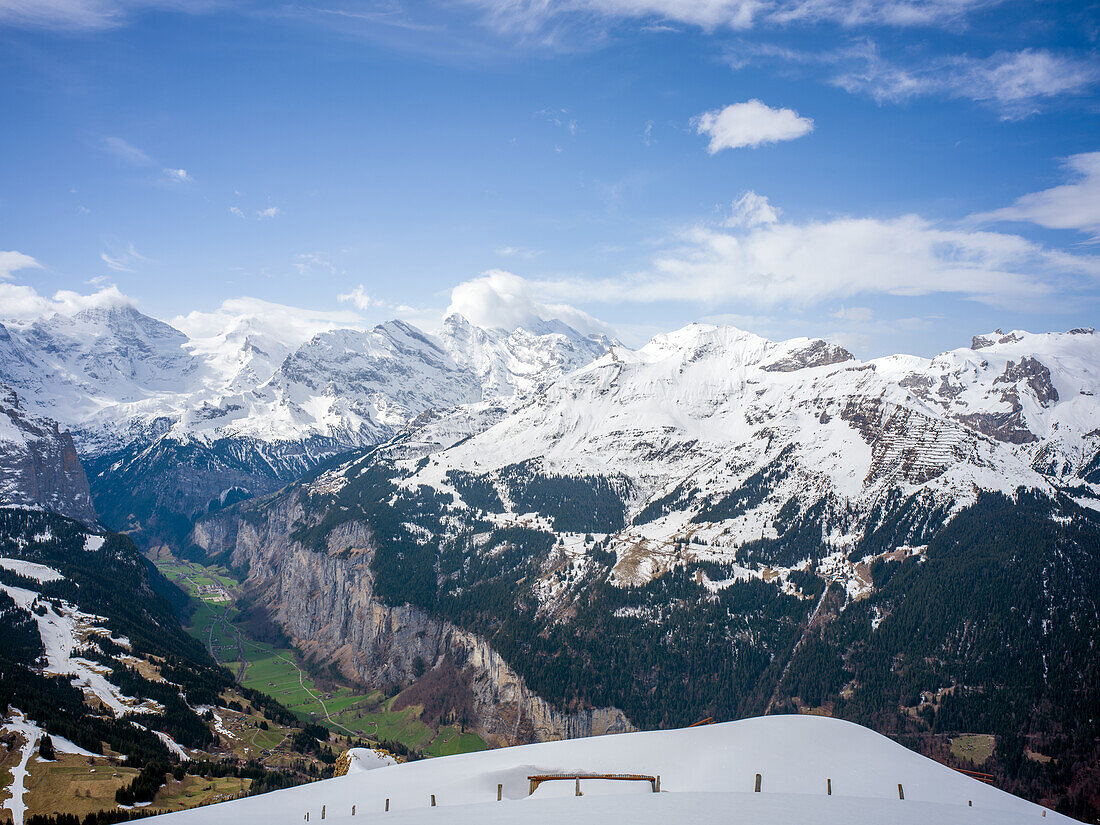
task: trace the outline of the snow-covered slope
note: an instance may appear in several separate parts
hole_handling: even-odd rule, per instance
[[[882,736],[852,723],[815,716],[771,716],[687,729],[636,733],[538,744],[428,760],[367,771],[353,771],[344,777],[163,817],[166,825],[233,821],[241,825],[329,820],[353,822],[378,818],[397,823],[590,823],[749,822],[767,825],[797,822],[836,825],[878,825],[885,822],[984,825],[1075,821],[981,783],[912,752]],[[660,794],[646,781],[581,780],[579,798],[574,780],[542,782],[532,794],[528,776],[575,773],[660,775]]]
[[[453,314],[445,318],[438,334],[441,343],[457,364],[474,372],[479,380],[484,398],[506,398],[516,393],[527,394],[541,388],[565,374],[592,361],[606,352],[614,342],[603,336],[585,336],[559,321],[544,321],[530,330],[519,328],[511,332],[500,329],[483,329],[472,324],[461,315]]]
[[[878,502],[896,497],[922,509],[940,508],[944,517],[972,503],[982,490],[1013,494],[1020,486],[1050,494],[1065,488],[1086,502],[1096,498],[1100,449],[1100,338],[1091,331],[1037,335],[1017,331],[979,349],[954,350],[930,360],[898,355],[864,363],[821,340],[796,339],[778,344],[731,327],[692,325],[632,351],[619,347],[529,397],[513,399],[507,414],[483,417],[481,427],[454,426],[447,416],[428,421],[387,448],[409,476],[403,483],[410,490],[425,484],[463,498],[452,482],[456,473],[488,480],[503,503],[500,517],[516,521],[527,511],[511,506],[517,466],[539,475],[614,479],[622,492],[626,529],[613,531],[613,546],[631,561],[616,571],[630,581],[646,580],[665,568],[676,545],[678,558],[733,558],[737,547],[752,540],[781,538],[784,523],[818,508],[824,545],[846,555],[863,534]]]

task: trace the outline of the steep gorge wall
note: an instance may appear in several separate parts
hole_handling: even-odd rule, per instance
[[[347,522],[329,532],[325,552],[307,549],[290,537],[307,520],[295,489],[257,509],[228,512],[196,524],[191,540],[211,554],[231,549],[233,564],[248,567],[247,588],[276,624],[305,655],[336,664],[345,675],[370,685],[410,685],[416,678],[416,667],[421,661],[430,668],[448,655],[471,671],[477,732],[494,746],[623,732],[635,729],[622,712],[614,708],[597,708],[570,714],[560,712],[528,688],[523,680],[484,639],[410,605],[388,606],[376,598],[371,564],[374,544],[369,527],[361,522]]]

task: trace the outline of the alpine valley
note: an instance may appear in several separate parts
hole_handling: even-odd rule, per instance
[[[0,485],[5,592],[15,602],[0,613],[27,649],[0,662],[80,703],[59,674],[74,673],[103,730],[87,737],[151,761],[159,741],[208,748],[219,741],[223,707],[306,731],[299,760],[316,760],[339,727],[323,731],[219,667],[218,648],[181,635],[197,609],[149,563],[222,571],[225,593],[254,642],[285,645],[300,666],[338,690],[379,691],[389,710],[414,706],[422,719],[496,746],[781,713],[812,713],[858,721],[944,763],[987,773],[998,786],[1081,819],[1100,818],[1100,335],[1087,328],[1060,333],[993,332],[931,359],[898,355],[862,362],[834,343],[806,338],[774,342],[734,328],[694,324],[633,349],[550,320],[513,330],[483,329],[453,314],[431,335],[399,320],[368,329],[333,328],[294,341],[279,337],[258,315],[234,317],[215,335],[197,338],[122,304],[0,327]],[[82,624],[87,656],[55,664],[43,616]],[[90,553],[105,553],[136,596],[116,605],[100,587]],[[140,713],[141,730],[161,731],[133,746],[121,739],[119,719]],[[77,742],[73,710],[46,729]],[[31,690],[8,702],[32,715]]]

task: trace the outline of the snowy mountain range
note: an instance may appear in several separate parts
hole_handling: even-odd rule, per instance
[[[532,397],[516,399],[504,417],[488,406],[482,421],[430,420],[387,447],[409,474],[402,483],[410,490],[423,484],[463,499],[452,479],[473,474],[491,483],[503,518],[519,518],[525,509],[510,506],[516,466],[534,467],[543,475],[617,479],[621,529],[590,529],[613,534],[612,545],[639,565],[620,564],[620,575],[642,582],[686,552],[702,558],[726,555],[749,541],[780,539],[780,524],[818,511],[825,545],[847,555],[862,536],[876,503],[895,495],[920,508],[957,512],[986,490],[1012,494],[1021,487],[1050,494],[1067,490],[1084,506],[1100,508],[1100,338],[1091,329],[1039,335],[1019,332],[976,338],[973,346],[926,359],[898,355],[860,363],[840,348],[819,340],[798,339],[776,343],[733,328],[693,325],[632,351],[619,346]],[[433,446],[408,452],[413,443]]]
[[[610,340],[581,334],[559,322],[544,322],[532,330],[484,330],[457,316],[449,316],[435,336],[397,320],[366,330],[341,328],[322,331],[302,341],[281,336],[256,315],[231,316],[220,330],[189,336],[168,324],[145,315],[125,304],[0,326],[0,382],[18,390],[29,411],[55,419],[71,431],[82,456],[94,465],[93,484],[106,517],[128,528],[192,516],[226,497],[266,492],[300,476],[330,456],[386,440],[422,412],[535,391],[607,350]],[[165,483],[161,468],[186,467],[176,486]],[[111,490],[119,484],[128,490],[122,501]]]
[[[202,552],[249,570],[247,586],[276,627],[350,679],[409,685],[419,677],[413,663],[463,662],[480,703],[476,723],[487,737],[515,741],[524,713],[509,696],[533,694],[548,703],[528,737],[555,711],[621,712],[637,728],[673,727],[707,716],[729,719],[778,711],[833,714],[903,737],[929,754],[952,737],[975,732],[997,737],[999,772],[1035,798],[1048,794],[1067,810],[1094,810],[1093,792],[1025,767],[1030,759],[1100,764],[1092,722],[1076,710],[1100,699],[1100,675],[1093,652],[1100,641],[1100,340],[1091,328],[1055,333],[998,332],[931,359],[900,355],[860,362],[838,346],[814,338],[773,342],[738,329],[697,324],[657,338],[636,351],[613,343],[605,354],[529,393],[421,413],[391,440],[271,494],[211,513],[198,521],[190,538]]]
[[[407,482],[447,489],[447,473],[493,473],[533,458],[553,474],[615,476],[624,486],[623,508],[632,526],[621,539],[652,550],[642,568],[661,568],[661,550],[688,533],[709,545],[770,538],[774,516],[792,501],[819,501],[832,515],[830,539],[839,549],[863,525],[840,515],[848,507],[863,512],[886,491],[958,509],[982,490],[1070,489],[1081,503],[1097,498],[1100,467],[1100,340],[1091,329],[1039,335],[1016,332],[976,336],[971,346],[927,359],[898,355],[862,363],[838,346],[815,338],[773,342],[734,328],[696,324],[652,340],[638,351],[550,320],[527,330],[482,329],[453,314],[433,336],[397,320],[369,329],[330,329],[301,341],[283,340],[255,316],[230,317],[217,333],[190,337],[126,304],[0,326],[0,381],[17,390],[27,411],[57,419],[93,467],[93,485],[107,518],[132,529],[164,512],[189,518],[231,498],[263,493],[296,479],[335,454],[385,442],[413,422],[418,435],[398,439],[396,450],[422,439],[447,448]],[[744,500],[746,483],[764,473],[774,481],[757,502]],[[111,487],[125,484],[146,505],[119,507]],[[730,504],[736,490],[737,515],[722,519],[704,517]],[[174,464],[186,468],[186,478],[162,483]]]
[[[554,321],[532,331],[483,330],[454,315],[446,319],[437,336],[427,335],[405,322],[393,321],[368,330],[332,329],[298,342],[279,338],[252,317],[231,318],[219,333],[196,339],[125,304],[56,315],[23,324],[0,324],[0,380],[20,391],[35,412],[49,415],[73,430],[83,454],[98,455],[169,433],[180,439],[207,441],[240,435],[271,442],[304,440],[313,437],[333,438],[348,446],[377,443],[428,407],[445,407],[529,391],[594,358],[608,347],[607,339],[585,336]]]
[[[943,731],[997,736],[997,774],[1037,799],[1046,795],[1067,810],[1092,811],[1100,804],[1071,775],[1024,770],[1027,760],[1100,765],[1088,709],[1100,698],[1095,648],[1100,641],[1100,338],[1091,328],[1040,334],[996,331],[932,359],[898,355],[861,362],[835,343],[805,337],[776,343],[736,328],[694,324],[635,349],[552,322],[514,331],[483,329],[453,315],[432,335],[398,320],[367,330],[339,328],[285,341],[254,318],[234,318],[219,332],[190,336],[125,306],[6,326],[0,332],[0,379],[15,389],[28,415],[48,415],[70,429],[87,466],[96,507],[105,525],[246,571],[253,609],[317,662],[363,684],[408,687],[428,672],[460,672],[473,691],[474,728],[494,742],[530,741],[571,732],[680,726],[706,715],[735,718],[780,710],[836,714],[935,748]]]

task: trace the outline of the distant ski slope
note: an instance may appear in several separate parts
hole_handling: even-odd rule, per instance
[[[848,722],[818,716],[773,716],[681,730],[645,732],[539,744],[429,760],[372,770],[353,770],[345,777],[157,818],[171,825],[232,822],[236,825],[311,822],[324,822],[449,823],[569,823],[677,823],[726,822],[770,824],[875,825],[882,823],[1004,825],[1019,823],[1065,823],[1075,821],[981,783],[919,755],[874,732]],[[581,781],[582,797],[574,796],[574,781],[545,782],[529,797],[528,775],[558,773],[623,773],[661,775],[661,794],[653,794],[648,782]],[[504,801],[496,802],[498,784],[502,786]],[[754,792],[757,773],[761,779],[761,792]],[[438,807],[430,807],[433,793]]]

